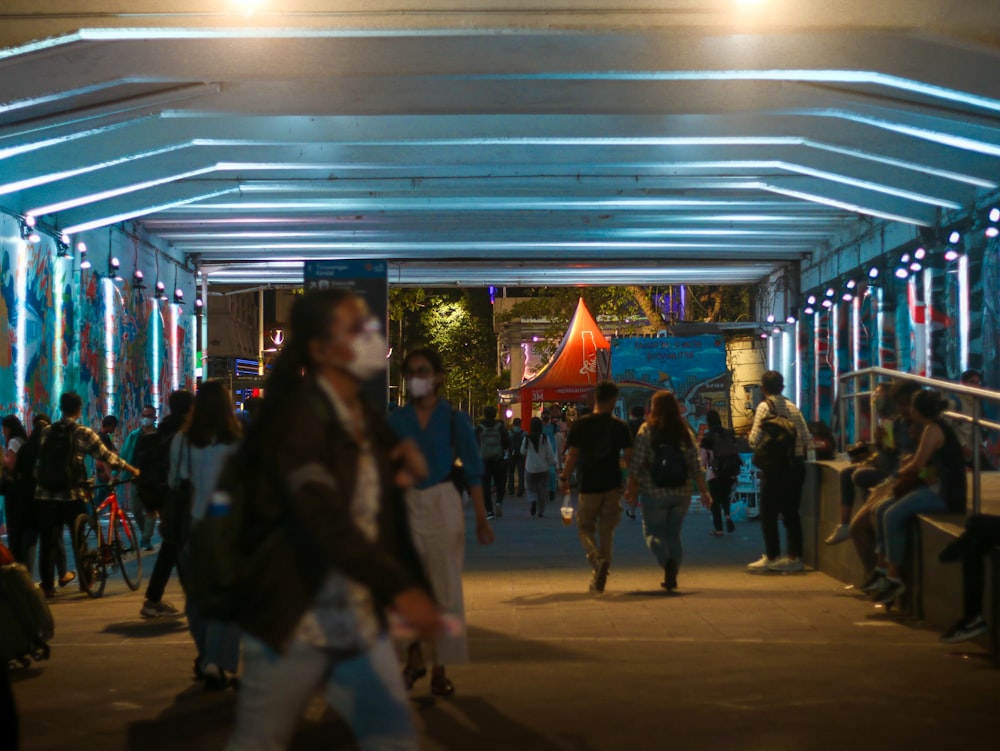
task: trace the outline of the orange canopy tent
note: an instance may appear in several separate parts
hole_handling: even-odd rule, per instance
[[[515,388],[500,391],[501,403],[521,402],[521,420],[526,426],[530,421],[532,404],[536,402],[561,401],[576,401],[585,398],[600,380],[607,378],[610,372],[610,344],[601,331],[581,297],[566,333],[551,359],[534,377]]]

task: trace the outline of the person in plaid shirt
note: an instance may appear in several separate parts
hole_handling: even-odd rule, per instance
[[[61,539],[63,525],[72,525],[76,517],[85,511],[93,490],[93,485],[86,473],[83,457],[88,455],[117,469],[129,472],[137,476],[140,472],[107,448],[99,435],[88,427],[76,423],[82,413],[82,398],[76,392],[66,392],[60,396],[61,420],[45,427],[42,432],[35,472],[37,482],[35,492],[40,533],[40,551],[42,574],[42,589],[47,597],[53,597],[55,592],[53,571],[55,546],[63,543]],[[72,426],[72,457],[70,461],[73,480],[68,489],[58,490],[48,487],[44,477],[39,474],[47,440],[51,438],[57,426]]]
[[[779,473],[760,472],[760,518],[766,553],[757,561],[747,565],[747,569],[752,573],[783,572],[802,572],[803,534],[799,509],[805,474],[806,452],[812,448],[812,438],[802,415],[796,405],[782,396],[784,382],[782,374],[776,371],[767,371],[760,377],[764,400],[757,406],[749,439],[750,448],[757,448],[763,440],[764,434],[761,425],[764,419],[774,412],[791,420],[796,427],[796,443],[795,454],[787,470]],[[779,513],[784,521],[787,538],[787,557],[780,557],[780,537],[778,529]]]

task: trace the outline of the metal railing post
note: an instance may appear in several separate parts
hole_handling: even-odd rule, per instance
[[[973,496],[972,500],[973,514],[980,513],[981,501],[980,450],[981,439],[979,425],[981,406],[981,401],[977,398],[973,398],[972,417],[972,435],[973,471]]]

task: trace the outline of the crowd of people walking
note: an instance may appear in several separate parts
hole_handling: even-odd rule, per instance
[[[238,420],[228,388],[216,380],[168,396],[169,413],[157,424],[157,408],[148,404],[118,453],[113,440],[119,421],[107,415],[98,433],[79,423],[83,400],[73,392],[62,394],[58,422],[36,414],[30,435],[15,415],[3,418],[3,485],[11,553],[38,577],[46,598],[86,573],[60,564],[65,527],[120,479],[133,481],[126,495],[145,552],[160,544],[139,615],[152,619],[182,615],[163,595],[174,569],[186,594],[184,610],[195,648],[192,670],[208,691],[239,689],[237,715],[228,751],[287,748],[305,706],[317,691],[351,727],[361,749],[416,749],[419,745],[407,695],[425,676],[431,695],[447,698],[458,690],[447,668],[470,661],[462,581],[468,502],[478,544],[491,545],[508,499],[522,498],[526,515],[544,520],[556,495],[576,498],[576,529],[590,572],[589,591],[603,594],[613,569],[615,536],[622,514],[642,510],[642,534],[667,593],[677,593],[683,557],[682,529],[695,494],[712,513],[711,536],[724,537],[736,530],[730,502],[742,461],[736,436],[712,410],[700,438],[694,434],[674,393],[659,390],[626,421],[616,416],[620,389],[608,380],[596,384],[593,405],[581,411],[544,409],[523,428],[519,418],[508,427],[491,406],[477,425],[440,396],[447,369],[434,349],[414,349],[402,360],[407,402],[386,416],[366,400],[363,385],[385,369],[386,342],[361,297],[340,289],[304,294],[293,307],[291,331],[267,381],[266,397],[253,420]],[[941,414],[946,405],[937,393],[901,382],[877,395],[876,460],[844,470],[840,524],[825,541],[831,546],[852,538],[869,575],[863,588],[886,606],[904,594],[905,526],[917,513],[965,510],[964,447]],[[800,507],[811,436],[800,411],[784,395],[781,374],[767,371],[747,441],[760,477],[760,518],[764,555],[746,566],[749,573],[796,573],[805,570]],[[967,532],[941,556],[964,564],[966,612],[943,638],[952,642],[982,633],[983,556],[1000,538],[995,516],[970,518]],[[211,561],[189,546],[193,534],[228,531]],[[208,598],[216,558],[231,554],[229,588]],[[855,512],[856,487],[870,494]],[[783,556],[779,520],[787,530]]]

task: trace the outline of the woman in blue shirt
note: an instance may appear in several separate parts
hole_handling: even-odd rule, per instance
[[[473,426],[466,414],[455,411],[447,401],[439,399],[437,395],[444,378],[443,363],[437,351],[421,348],[410,352],[404,359],[403,368],[408,404],[392,413],[388,420],[399,437],[414,439],[423,453],[429,469],[427,479],[408,491],[406,497],[411,533],[436,599],[443,611],[456,617],[463,625],[461,632],[447,635],[429,646],[428,658],[432,664],[431,693],[445,697],[454,693],[454,686],[445,674],[445,664],[468,663],[468,647],[464,627],[464,606],[462,584],[465,533],[461,497],[450,477],[455,455],[461,459],[469,495],[475,509],[477,539],[484,545],[493,542],[493,533],[487,517],[482,488],[483,467]],[[408,687],[426,674],[425,658],[420,642],[409,646],[403,676]]]

